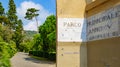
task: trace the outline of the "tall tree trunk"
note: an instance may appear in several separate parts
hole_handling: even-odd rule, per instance
[[[37,29],[37,33],[39,33],[38,22],[37,17],[35,17]]]

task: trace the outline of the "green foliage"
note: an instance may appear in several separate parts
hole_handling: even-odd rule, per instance
[[[54,48],[56,44],[55,42],[56,42],[55,38],[56,40],[56,34],[55,36],[56,30],[56,19],[54,15],[51,15],[47,17],[44,24],[43,25],[39,27],[39,32],[41,36],[42,40],[43,38],[43,42],[44,46],[43,44],[42,49],[44,52],[51,52],[51,51],[55,52],[55,48]]]
[[[36,34],[35,36],[34,34],[33,42],[34,46],[33,44],[33,50],[42,50],[43,43],[43,39],[42,39],[40,34]]]
[[[47,17],[44,24],[39,27],[39,34],[37,34],[33,37],[33,41],[32,42],[33,46],[32,51],[29,52],[30,55],[41,57],[48,58],[50,60],[54,60],[55,62],[56,56],[56,19],[54,15],[51,15]]]
[[[19,19],[17,23],[19,25],[16,26],[16,30],[15,30],[13,38],[15,42],[18,49],[19,49],[20,42],[21,44],[23,40],[23,30],[22,21],[20,20]]]
[[[0,42],[4,42],[2,37],[0,35]]]
[[[47,35],[47,37],[49,44],[49,52],[55,52],[56,50],[56,31],[55,31],[51,32],[51,33]]]
[[[29,20],[33,19],[33,18],[38,16],[40,14],[35,13],[37,12],[40,11],[34,8],[30,8],[28,9],[27,10],[25,18]]]
[[[11,25],[8,18],[4,16],[0,16],[0,23],[5,26],[10,26]]]
[[[50,53],[49,54],[48,59],[52,61],[56,61],[56,53],[54,52]]]
[[[16,6],[14,2],[14,0],[9,0],[9,9],[7,14],[8,18],[13,25],[14,26],[17,20],[16,10]]]
[[[49,52],[37,51],[29,51],[29,55],[33,55],[34,56],[47,58],[48,60],[55,61],[56,59],[56,53],[55,52],[47,53]]]
[[[27,52],[30,50],[29,45],[28,43],[21,43],[19,47],[20,51]]]
[[[0,3],[0,16],[3,16],[4,14],[4,9],[1,2]]]
[[[0,35],[3,39],[5,42],[9,42],[12,38],[13,34],[13,31],[10,30],[9,26],[2,26],[0,23]]]
[[[4,9],[2,6],[1,2],[0,5],[0,67],[10,67],[10,60],[9,59],[15,54],[17,50],[16,51],[15,43],[11,41],[13,34],[13,32],[10,28],[11,25],[9,19],[5,16]]]
[[[9,8],[7,14],[6,12],[9,22],[10,20],[10,26],[14,31],[15,29],[15,28],[17,25],[17,20],[18,18],[16,14],[17,13],[16,10],[16,6],[14,2],[14,0],[9,0],[9,5],[8,3],[9,7],[8,5]]]
[[[14,50],[11,49],[14,49],[13,45],[15,44],[10,43],[12,44],[9,44],[5,42],[0,42],[0,67],[10,67],[10,60],[9,59],[15,54]],[[12,46],[11,47],[11,45],[12,45]]]
[[[5,16],[4,8],[3,7],[1,1],[0,3],[0,23],[2,24],[8,24],[9,22],[8,18]],[[5,23],[3,23],[3,22],[4,22]]]
[[[8,45],[10,49],[9,51],[10,57],[14,56],[14,55],[17,51],[16,45],[14,41],[10,41],[9,45]]]
[[[4,11],[4,9],[1,2],[0,3],[0,67],[10,67],[10,61],[9,61],[12,56],[14,56],[14,55],[17,51],[16,45],[18,47],[20,46],[18,45],[22,42],[23,38],[23,28],[22,21],[20,20],[18,20],[16,13],[16,7],[14,1],[15,0],[9,0],[9,8],[6,14]]]
[[[29,52],[32,48],[33,50],[33,44],[34,42],[30,40],[26,39],[26,40],[23,41],[25,42],[20,43],[19,48],[20,51],[25,52]]]
[[[14,32],[12,36],[12,40],[14,40],[16,44],[16,46],[19,50],[19,46],[20,44],[23,40],[23,29],[22,20],[18,20],[18,18],[16,14],[16,6],[14,2],[14,0],[9,0],[9,8],[7,14],[8,19],[10,23],[10,29]]]

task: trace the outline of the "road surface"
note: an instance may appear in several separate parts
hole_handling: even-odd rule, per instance
[[[55,63],[48,61],[41,61],[30,57],[30,55],[29,57],[27,53],[19,52],[15,54],[16,55],[12,57],[10,61],[11,61],[11,63],[12,67],[56,67],[55,64]]]

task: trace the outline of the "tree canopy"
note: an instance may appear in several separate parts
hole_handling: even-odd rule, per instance
[[[50,49],[54,49],[52,51],[56,52],[55,51],[56,49],[52,47],[55,47],[56,45],[56,34],[55,36],[56,30],[56,17],[53,15],[51,15],[47,17],[44,24],[43,25],[39,27],[39,32],[41,36],[42,40],[43,38],[43,43],[42,50],[46,52],[52,50]]]
[[[36,12],[40,11],[34,8],[30,8],[28,9],[27,10],[25,18],[29,20],[33,19],[33,18],[38,16],[39,14]]]
[[[4,14],[4,9],[1,2],[0,3],[0,16],[3,16]]]

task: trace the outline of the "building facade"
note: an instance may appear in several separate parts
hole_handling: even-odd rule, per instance
[[[120,65],[120,56],[119,52],[120,46],[120,36],[119,38],[120,32],[120,0],[57,0],[57,67],[119,67]]]
[[[120,36],[119,38],[120,34],[120,0],[97,0],[93,2],[88,4],[86,7],[86,13],[87,17],[86,15],[87,21],[87,63],[88,67],[120,67],[120,56],[119,52],[120,48]]]

